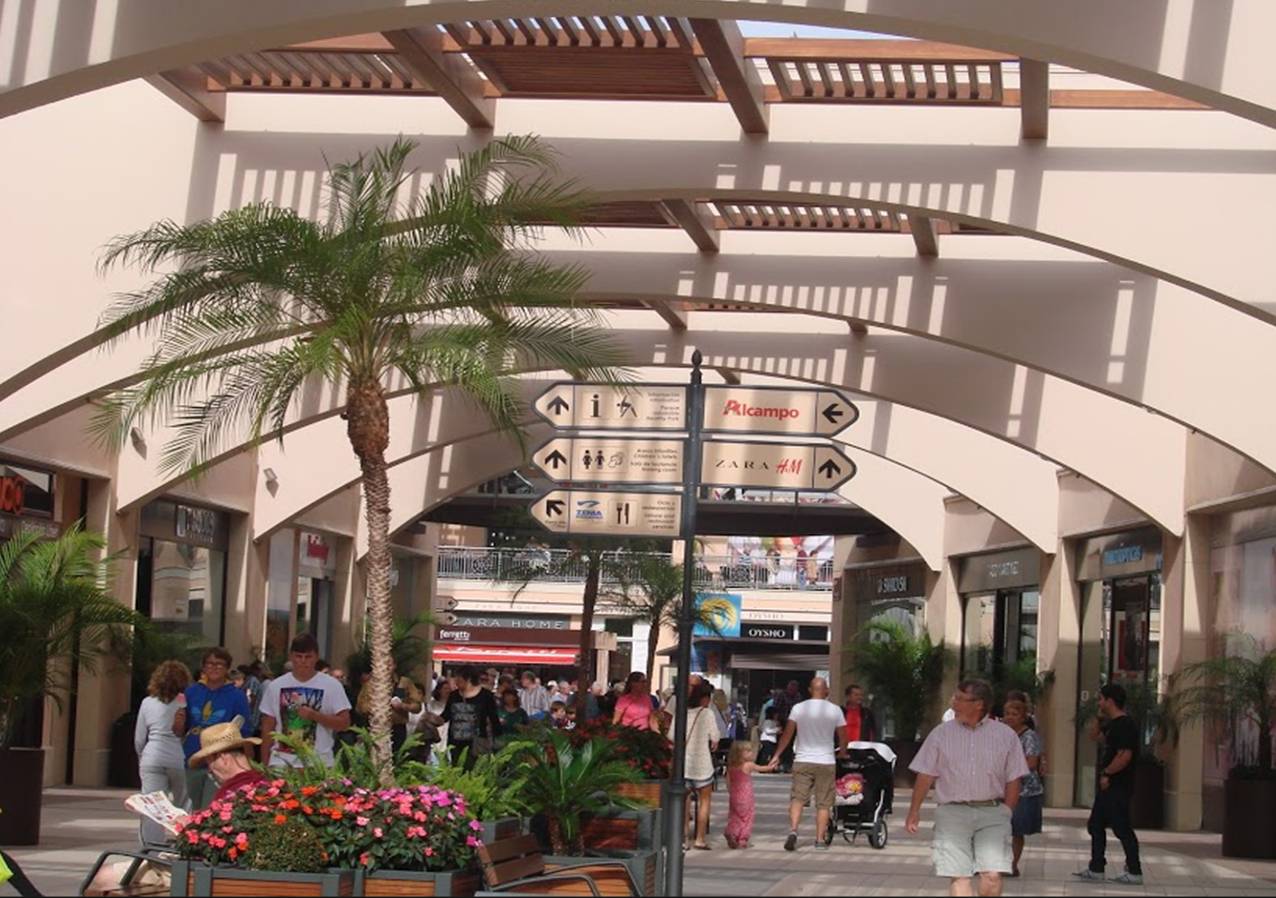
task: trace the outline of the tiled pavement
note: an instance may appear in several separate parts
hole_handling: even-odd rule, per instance
[[[930,815],[924,810],[921,832],[911,837],[902,829],[909,795],[896,793],[896,814],[891,817],[889,846],[880,851],[870,848],[862,836],[852,847],[838,837],[829,852],[813,852],[814,822],[807,812],[797,853],[786,853],[781,846],[787,831],[788,776],[757,777],[758,814],[752,848],[740,852],[727,849],[721,835],[726,819],[725,791],[714,795],[712,851],[688,853],[683,888],[686,895],[944,895],[948,882],[934,877],[930,869]],[[1222,858],[1219,852],[1220,838],[1217,834],[1141,832],[1145,885],[1140,888],[1076,881],[1071,874],[1088,862],[1089,846],[1084,810],[1047,811],[1045,833],[1029,839],[1019,880],[1006,879],[1006,895],[1276,895],[1276,862],[1248,862]],[[1110,838],[1108,859],[1110,872],[1120,872],[1122,855],[1118,842]]]
[[[890,818],[890,845],[883,851],[872,850],[862,838],[854,847],[838,839],[828,853],[812,851],[813,821],[805,820],[800,850],[784,853],[781,843],[787,831],[787,776],[758,777],[758,816],[753,849],[728,851],[721,837],[727,811],[724,792],[715,795],[712,851],[688,854],[684,889],[686,895],[945,895],[947,883],[931,875],[929,821],[924,813],[922,833],[908,837],[902,825],[907,796],[897,793],[898,814]],[[1070,875],[1088,860],[1088,838],[1084,830],[1085,811],[1047,811],[1046,832],[1029,840],[1020,880],[1007,880],[1006,895],[1276,895],[1276,863],[1239,861],[1220,857],[1218,835],[1147,832],[1140,834],[1144,849],[1145,887],[1137,888],[1077,882]],[[75,894],[82,878],[103,847],[131,847],[136,841],[137,818],[123,809],[124,791],[63,788],[46,790],[41,845],[11,851],[38,887],[51,895]],[[1120,858],[1120,847],[1111,839],[1109,859]],[[8,887],[0,886],[0,895],[12,893]]]

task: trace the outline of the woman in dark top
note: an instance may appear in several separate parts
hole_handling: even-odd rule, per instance
[[[501,694],[501,702],[498,713],[502,731],[502,736],[496,741],[501,747],[514,738],[518,727],[529,725],[530,719],[527,713],[521,706],[521,700],[516,690],[511,688],[504,690]]]
[[[464,667],[455,676],[456,689],[450,696],[442,714],[442,720],[448,724],[448,743],[453,761],[465,753],[464,768],[471,769],[477,756],[491,753],[494,741],[502,732],[498,706],[491,692],[479,685],[479,675],[473,667]]]

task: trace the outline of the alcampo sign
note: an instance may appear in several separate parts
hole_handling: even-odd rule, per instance
[[[842,431],[858,418],[858,410],[846,396],[835,390],[794,390],[776,387],[735,387],[707,386],[705,390],[704,430],[710,432],[740,432],[794,436],[830,436]]]

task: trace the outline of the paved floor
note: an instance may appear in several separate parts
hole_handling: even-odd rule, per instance
[[[813,824],[807,821],[799,851],[785,853],[781,845],[787,830],[787,776],[758,777],[758,815],[753,849],[730,852],[721,838],[727,810],[724,792],[714,796],[713,851],[692,851],[687,858],[685,889],[687,895],[895,895],[946,894],[946,883],[930,875],[929,822],[924,813],[922,832],[911,838],[902,829],[905,796],[899,796],[900,813],[891,819],[890,845],[883,851],[872,850],[862,839],[852,847],[838,840],[828,853],[813,852]],[[1233,895],[1276,896],[1276,863],[1239,861],[1221,858],[1217,834],[1142,832],[1146,884],[1142,889],[1075,882],[1070,875],[1089,859],[1084,811],[1047,811],[1046,832],[1029,840],[1021,880],[1007,880],[1006,895]],[[137,818],[123,808],[124,791],[65,788],[46,790],[40,846],[10,850],[39,888],[51,895],[75,894],[86,871],[104,847],[131,847],[136,841]],[[0,885],[0,896],[12,892]],[[1109,848],[1120,854],[1114,839]]]
[[[757,777],[758,814],[752,848],[740,852],[727,849],[721,836],[726,820],[725,792],[714,795],[712,851],[691,851],[687,857],[683,891],[688,895],[943,895],[948,883],[931,874],[929,814],[924,811],[921,832],[911,837],[902,829],[909,796],[897,792],[897,813],[890,818],[890,841],[883,851],[871,849],[863,838],[850,846],[838,838],[829,852],[813,852],[814,824],[807,816],[797,852],[787,854],[781,846],[787,831],[788,777],[777,775]],[[1140,833],[1146,884],[1140,888],[1075,881],[1071,874],[1088,864],[1089,838],[1085,831],[1086,811],[1047,811],[1045,833],[1029,839],[1019,880],[1006,879],[1006,895],[1276,895],[1276,863],[1237,861],[1220,857],[1218,834]],[[1109,871],[1120,872],[1121,850],[1114,838],[1109,841]]]

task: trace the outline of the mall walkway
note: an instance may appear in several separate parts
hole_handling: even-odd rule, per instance
[[[838,841],[828,853],[815,853],[810,847],[814,827],[804,827],[802,848],[793,854],[784,852],[781,845],[787,830],[788,777],[778,775],[758,778],[759,815],[754,848],[739,853],[727,850],[721,838],[727,811],[724,792],[715,796],[712,851],[689,853],[685,881],[686,895],[945,895],[946,883],[930,875],[928,814],[923,815],[923,833],[911,838],[902,831],[902,814],[892,819],[890,844],[884,851],[874,851],[862,840],[853,847]],[[1071,873],[1085,864],[1087,847],[1084,811],[1049,811],[1046,832],[1030,843],[1021,880],[1007,880],[1006,895],[1233,895],[1276,896],[1276,864],[1221,859],[1217,834],[1142,833],[1147,884],[1142,889],[1092,885],[1072,881]],[[46,790],[41,846],[11,851],[39,888],[49,895],[75,895],[86,871],[103,847],[134,845],[137,819],[122,808],[126,791],[62,788]],[[0,885],[0,895],[13,893]]]
[[[725,791],[715,795],[712,851],[689,852],[683,889],[687,895],[944,895],[948,884],[930,874],[930,814],[924,810],[921,833],[909,837],[902,828],[909,796],[896,793],[898,813],[890,818],[890,842],[883,851],[872,850],[862,837],[853,847],[838,837],[830,851],[818,854],[811,848],[815,829],[808,811],[798,852],[786,853],[781,846],[787,831],[788,776],[757,777],[758,816],[753,847],[745,851],[728,851],[721,836],[726,819]],[[1088,837],[1084,830],[1086,811],[1047,811],[1046,832],[1030,840],[1024,859],[1022,879],[1006,881],[1006,895],[1231,895],[1276,896],[1276,863],[1236,861],[1220,857],[1217,834],[1141,833],[1146,886],[1138,888],[1076,882],[1071,874],[1088,862]],[[1113,840],[1110,847],[1120,856],[1119,845]]]

